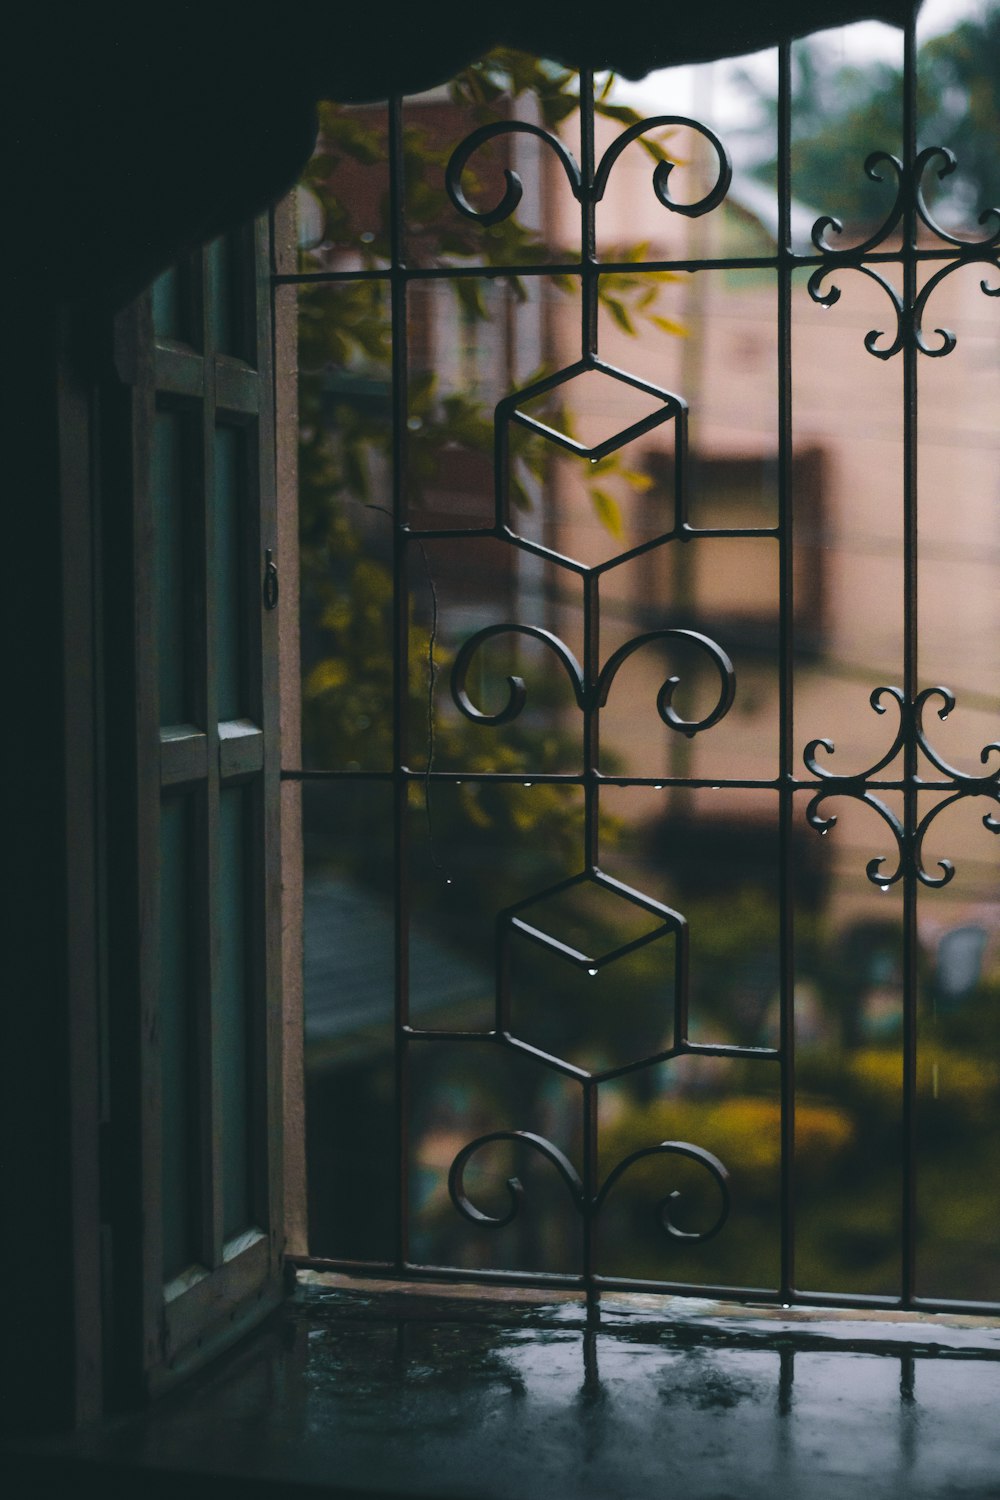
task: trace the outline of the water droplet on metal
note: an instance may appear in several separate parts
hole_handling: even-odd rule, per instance
[[[824,827],[819,830],[821,836],[825,836],[829,831],[828,827]]]
[[[714,790],[719,790],[721,789],[721,785],[719,784],[713,784],[711,789]]]
[[[886,884],[881,887],[883,894],[889,894],[889,886]]]
[[[591,976],[596,976],[598,972],[598,968],[590,967],[587,972]]]
[[[654,787],[655,790],[663,790],[664,784],[660,783],[656,783]]]
[[[529,781],[525,781],[523,784],[525,788],[530,788],[533,784]]]

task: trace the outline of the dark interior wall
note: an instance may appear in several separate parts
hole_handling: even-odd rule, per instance
[[[495,11],[469,6],[356,7],[329,0],[317,5],[33,5],[5,22],[8,232],[4,235],[4,336],[2,596],[4,605],[5,883],[2,1117],[4,1376],[0,1412],[13,1430],[85,1420],[100,1409],[98,1229],[97,1007],[103,973],[98,898],[104,855],[101,797],[121,796],[121,787],[101,785],[102,745],[130,728],[124,719],[103,718],[94,678],[101,614],[93,573],[101,496],[114,455],[99,451],[100,409],[109,381],[112,314],[183,249],[264,208],[292,184],[311,150],[317,98],[361,99],[431,86],[495,41],[634,76],[669,63],[749,50],[785,36],[870,15],[901,21],[912,0],[827,0],[796,5],[719,0],[710,8],[635,1],[602,17],[576,4],[512,0]],[[115,684],[129,676],[131,643],[124,637],[104,664]]]

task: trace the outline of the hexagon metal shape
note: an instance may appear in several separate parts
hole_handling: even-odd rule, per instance
[[[686,517],[684,489],[687,440],[687,405],[681,397],[610,365],[594,356],[576,362],[503,399],[497,406],[495,417],[497,478],[497,522],[509,538],[519,546],[560,563],[581,574],[601,571],[677,533]],[[517,424],[579,459],[595,463],[671,420],[678,423],[674,462],[674,499],[669,523],[640,542],[593,565],[560,552],[531,537],[522,536],[510,522],[510,425]],[[594,374],[653,398],[659,404],[636,420],[589,445],[526,411],[526,406],[537,398],[587,376]]]
[[[685,918],[679,913],[598,870],[583,871],[506,909],[498,916],[498,949],[501,961],[498,982],[498,1027],[510,1045],[535,1057],[557,1070],[578,1078],[609,1079],[675,1055],[684,1045],[687,1028],[688,927]],[[674,976],[673,1037],[670,1044],[653,1052],[594,1072],[536,1046],[522,1036],[516,1035],[512,1020],[512,1002],[510,978],[510,945],[515,935],[526,938],[575,968],[594,976],[633,952],[670,934],[674,939]],[[555,935],[525,915],[582,885],[606,892],[606,899],[627,904],[658,919],[654,927],[600,953],[588,953]]]

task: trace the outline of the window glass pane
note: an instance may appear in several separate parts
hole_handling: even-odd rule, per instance
[[[160,722],[166,724],[182,722],[186,719],[185,624],[185,597],[187,585],[184,542],[184,417],[176,411],[159,411],[155,418],[151,485],[155,535],[155,569],[157,600]]]
[[[311,1252],[320,1256],[385,1259],[393,1254],[397,1173],[394,1112],[392,1108],[395,953],[392,860],[392,788],[373,782],[307,783],[302,787],[305,1052],[306,1139],[309,1181],[308,1214]]]
[[[229,354],[243,353],[238,347],[239,327],[236,277],[237,271],[236,246],[232,235],[224,235],[212,242],[207,252],[207,287],[209,332],[211,345],[215,352]]]
[[[190,883],[191,830],[190,806],[187,800],[176,796],[162,801],[160,828],[160,947],[159,1032],[160,1036],[163,1144],[162,1148],[163,1278],[169,1281],[197,1258],[195,1205],[196,1175],[192,1118],[196,1101],[193,1071],[193,1026],[191,984],[191,930],[188,906]]]
[[[179,338],[180,318],[180,278],[177,266],[171,266],[157,278],[152,287],[152,305],[154,332],[159,335],[171,338]]]
[[[246,905],[248,882],[246,835],[248,788],[232,787],[220,792],[218,914],[219,962],[216,1004],[216,1033],[221,1092],[222,1182],[224,1234],[227,1239],[247,1228],[251,1221],[249,1135],[249,1096],[250,1038],[249,1034]]]
[[[230,426],[216,428],[214,440],[215,454],[215,503],[214,512],[216,655],[218,717],[223,720],[237,717],[241,710],[241,593],[241,526],[246,473],[242,431]]]

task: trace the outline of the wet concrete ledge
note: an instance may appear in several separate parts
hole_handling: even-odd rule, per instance
[[[266,1326],[192,1382],[145,1413],[54,1444],[21,1446],[8,1454],[9,1495],[64,1496],[88,1482],[99,1495],[261,1500],[283,1494],[436,1500],[758,1500],[797,1495],[809,1500],[850,1500],[853,1496],[1000,1497],[1000,1323],[961,1316],[783,1310],[658,1296],[606,1295],[596,1324],[577,1295],[382,1283],[304,1272],[296,1295]]]

